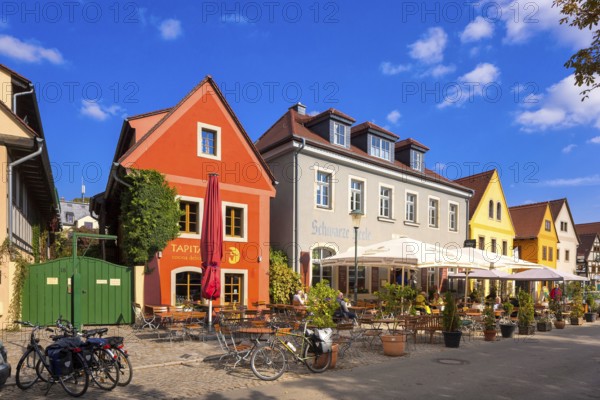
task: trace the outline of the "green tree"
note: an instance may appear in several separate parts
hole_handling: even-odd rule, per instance
[[[575,81],[578,87],[584,86],[589,87],[582,91],[582,101],[589,97],[589,93],[600,86],[600,82],[596,81],[600,72],[600,31],[597,27],[600,20],[600,2],[596,0],[554,0],[553,6],[560,8],[560,10],[564,17],[560,19],[560,23],[575,27],[581,30],[588,29],[594,31],[592,41],[589,47],[581,49],[571,56],[569,60],[564,64],[566,68],[575,68]]]
[[[146,264],[158,251],[162,251],[170,240],[174,239],[178,236],[181,213],[176,195],[176,190],[168,185],[162,174],[154,170],[142,170],[132,169],[124,179],[130,186],[124,189],[121,200],[121,228],[123,239],[123,246],[129,264]]]
[[[290,303],[290,295],[295,293],[297,290],[302,288],[301,278],[299,274],[293,271],[288,265],[286,256],[284,252],[278,250],[276,251],[271,249],[270,251],[269,286],[269,290],[271,302],[275,304],[286,304]]]

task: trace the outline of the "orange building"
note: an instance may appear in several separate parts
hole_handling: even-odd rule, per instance
[[[511,207],[509,208],[510,214],[515,230],[514,248],[518,250],[519,258],[553,268],[556,268],[556,260],[555,256],[558,243],[558,237],[548,201],[539,203],[529,204]]]
[[[105,192],[95,196],[91,207],[99,216],[101,232],[108,226],[110,233],[118,234],[119,198],[123,187],[119,175],[127,174],[127,168],[132,166],[138,169],[154,169],[162,173],[168,182],[177,189],[181,209],[184,214],[180,221],[180,235],[149,263],[150,273],[143,274],[143,287],[136,288],[137,293],[143,290],[143,302],[147,304],[176,304],[186,299],[199,300],[201,289],[200,235],[206,187],[209,173],[219,173],[223,220],[224,254],[221,266],[221,304],[233,303],[248,304],[258,300],[268,300],[269,236],[270,199],[275,195],[274,178],[239,121],[212,79],[209,75],[174,107],[128,118],[124,121],[115,154],[113,166]],[[120,249],[113,249],[112,258],[119,261]]]

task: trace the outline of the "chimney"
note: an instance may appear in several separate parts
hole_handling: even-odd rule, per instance
[[[294,110],[300,115],[306,115],[306,106],[299,102],[297,103],[291,107],[289,108]]]

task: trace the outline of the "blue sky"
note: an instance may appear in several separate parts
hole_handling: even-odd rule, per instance
[[[600,149],[600,90],[582,103],[570,71],[562,65],[575,50],[590,43],[591,34],[558,25],[559,14],[549,0],[500,2],[373,1],[264,1],[251,2],[193,1],[107,2],[38,2],[4,1],[0,7],[0,62],[34,81],[59,195],[69,199],[80,196],[82,177],[89,196],[104,190],[123,117],[172,106],[207,74],[211,74],[254,141],[297,100],[307,105],[309,113],[334,107],[354,117],[358,123],[368,120],[392,130],[402,138],[412,137],[428,145],[427,166],[452,179],[498,167],[509,206],[567,197],[576,223],[600,221],[600,173],[597,160]]]

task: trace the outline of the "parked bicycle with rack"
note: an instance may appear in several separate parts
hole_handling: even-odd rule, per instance
[[[47,386],[45,393],[47,394],[52,386],[58,382],[68,395],[75,397],[79,397],[87,391],[89,384],[89,378],[81,352],[81,348],[65,342],[51,345],[45,350],[39,343],[39,339],[36,335],[42,328],[54,332],[49,328],[24,321],[14,321],[20,325],[33,328],[30,335],[30,341],[23,355],[17,365],[15,378],[17,386],[23,390],[29,389],[40,380],[46,382]]]
[[[331,349],[331,329],[317,329],[313,331],[307,328],[308,321],[304,320],[301,333],[285,332],[275,327],[273,334],[267,343],[258,347],[253,351],[251,359],[251,369],[258,378],[269,381],[278,379],[285,371],[287,363],[286,353],[291,356],[293,361],[304,363],[311,372],[322,373],[330,366],[332,354]]]

